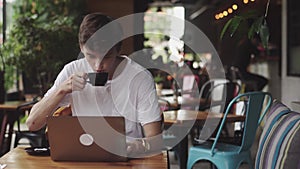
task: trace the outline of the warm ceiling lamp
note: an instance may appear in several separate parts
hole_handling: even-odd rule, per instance
[[[219,16],[219,18],[223,18],[224,17],[223,13],[220,13]]]
[[[247,0],[243,0],[243,3],[246,4],[250,1]]]
[[[217,20],[220,19],[218,14],[216,14],[215,16],[215,20],[216,18]]]
[[[227,11],[223,11],[223,15],[226,16],[228,15],[228,12]]]
[[[228,8],[228,10],[227,10],[229,14],[233,13],[233,9],[232,8]]]
[[[239,9],[238,8],[238,7],[235,3],[233,6],[232,4],[232,9],[235,10]]]

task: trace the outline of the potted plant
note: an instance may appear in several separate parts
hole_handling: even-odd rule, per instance
[[[10,51],[3,43],[0,47],[0,103],[4,103],[4,102],[6,99],[6,92],[14,83],[16,78],[16,74],[15,73],[16,67],[12,65],[10,65],[8,61],[10,56]]]
[[[270,0],[268,0],[266,6],[264,13],[254,10],[249,11],[240,15],[237,15],[227,21],[223,28],[221,32],[220,39],[223,39],[225,33],[229,31],[231,37],[238,33],[240,31],[246,31],[248,35],[248,39],[252,39],[257,33],[259,36],[263,47],[266,51],[268,53],[269,34],[269,29],[267,23],[267,17],[270,4]]]
[[[11,51],[11,56],[8,61],[12,65],[16,65],[18,69],[26,78],[23,82],[30,82],[31,86],[38,90],[38,94],[43,95],[49,88],[57,75],[62,68],[64,64],[72,60],[76,59],[79,53],[79,48],[77,36],[80,20],[81,22],[81,17],[84,12],[85,1],[82,0],[78,1],[67,0],[61,1],[56,0],[52,1],[44,1],[32,0],[26,1],[16,1],[14,22],[5,43],[7,48]]]
[[[161,95],[161,91],[163,88],[163,84],[164,78],[159,74],[157,74],[154,78],[155,85],[156,89],[158,95]]]
[[[1,50],[0,52],[0,60],[1,58],[0,66],[1,64],[0,69],[0,104],[5,102],[5,94],[4,79],[5,67],[4,60]]]

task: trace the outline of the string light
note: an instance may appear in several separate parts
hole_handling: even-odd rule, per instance
[[[233,10],[237,10],[238,9],[238,5],[234,4],[233,3],[232,8]]]
[[[228,12],[227,11],[223,11],[223,15],[226,16],[228,15]]]
[[[216,14],[215,16],[215,20],[216,18],[217,20],[220,19],[218,14]]]
[[[224,17],[223,13],[220,13],[219,16],[219,18],[223,18]]]
[[[227,17],[230,13],[231,15],[234,11],[238,10],[239,6],[236,4],[232,4],[231,7],[230,7],[226,10],[224,10],[224,11],[217,14],[215,14],[215,18],[216,20],[221,19],[224,17]],[[251,1],[247,0],[242,0],[245,5],[246,3],[246,5],[250,2],[255,2],[255,0],[249,0]]]

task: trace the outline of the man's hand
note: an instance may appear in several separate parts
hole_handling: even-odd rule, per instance
[[[67,93],[71,93],[73,91],[79,91],[83,90],[86,84],[87,74],[82,72],[78,72],[80,73],[76,73],[70,76],[66,81],[62,83],[61,87],[62,91],[66,92]]]
[[[130,154],[136,154],[145,153],[150,150],[150,145],[145,138],[141,138],[143,139],[138,139],[132,142],[128,142],[127,145],[127,153]]]

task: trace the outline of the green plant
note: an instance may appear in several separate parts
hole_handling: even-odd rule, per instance
[[[0,48],[0,71],[4,71],[5,73],[5,64],[4,57],[2,52],[2,48]]]
[[[161,83],[165,80],[164,79],[160,74],[157,74],[154,78],[154,82],[157,83]]]
[[[7,41],[5,41],[6,51],[10,51],[9,56],[7,61],[8,65],[16,65],[19,71],[23,72],[29,80],[39,88],[42,95],[51,86],[54,79],[62,68],[64,64],[72,60],[76,59],[79,53],[79,47],[77,37],[78,29],[81,17],[84,12],[85,0],[79,0],[75,1],[69,0],[57,0],[49,1],[27,0],[21,0],[23,1],[18,1],[15,7],[15,21],[9,33]]]
[[[239,31],[241,32],[245,32],[246,31],[248,35],[248,38],[251,39],[253,38],[255,34],[258,34],[261,40],[264,49],[268,52],[269,34],[269,29],[267,23],[267,16],[270,3],[270,0],[268,0],[266,6],[265,10],[263,14],[255,10],[252,10],[247,12],[240,15],[237,15],[227,21],[227,22],[224,26],[221,32],[220,39],[222,39],[227,31],[229,31],[231,37]]]
[[[10,55],[10,51],[8,50],[4,44],[3,43],[0,47],[0,73],[1,71],[4,75],[4,79],[3,79],[5,90],[6,91],[12,86],[16,78],[16,73],[15,75],[16,69],[16,67],[12,65],[7,65],[7,61]]]

